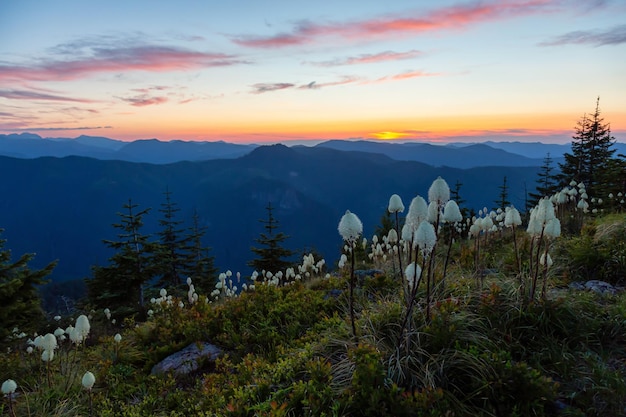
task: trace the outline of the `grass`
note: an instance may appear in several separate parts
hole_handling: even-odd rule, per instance
[[[444,288],[439,284],[446,248],[443,244],[434,267],[433,301],[427,317],[424,287],[419,288],[416,306],[405,329],[400,326],[406,306],[406,289],[390,264],[377,261],[383,272],[362,280],[353,293],[357,338],[352,336],[347,274],[338,274],[328,279],[316,278],[282,287],[257,284],[257,290],[213,304],[200,302],[179,307],[177,302],[159,307],[148,321],[113,326],[95,313],[90,339],[78,349],[62,343],[51,366],[51,387],[46,386],[46,369],[37,352],[27,355],[25,340],[12,340],[0,357],[0,380],[15,379],[19,387],[13,405],[18,416],[89,416],[89,398],[80,385],[80,378],[87,369],[97,376],[93,394],[94,416],[344,416],[623,416],[626,404],[626,294],[606,296],[566,288],[569,281],[583,278],[580,262],[597,277],[613,277],[615,269],[607,268],[606,258],[624,246],[624,215],[596,219],[585,226],[581,235],[562,238],[556,249],[554,269],[548,275],[548,297],[529,300],[520,283],[511,236],[506,233],[492,235],[482,246],[481,271],[475,272],[471,242],[455,242]],[[198,371],[183,377],[149,375],[151,367],[166,356],[197,340],[217,344],[225,353],[214,363],[204,362]],[[528,258],[529,241],[518,235],[522,259]],[[598,258],[583,260],[583,253],[594,248],[603,250]],[[0,415],[8,415],[8,398],[3,398]],[[58,324],[50,322],[41,332],[52,331]],[[118,346],[113,340],[114,333],[123,334]]]

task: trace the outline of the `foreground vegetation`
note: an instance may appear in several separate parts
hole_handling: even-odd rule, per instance
[[[79,344],[60,337],[53,361],[42,362],[41,351],[28,346],[25,338],[14,338],[0,358],[0,380],[14,379],[18,390],[5,397],[0,409],[4,415],[33,416],[97,415],[104,416],[254,416],[309,415],[526,416],[530,415],[617,416],[625,413],[626,294],[606,295],[567,288],[568,281],[587,279],[588,273],[620,285],[626,268],[613,251],[625,245],[626,218],[622,213],[587,220],[580,234],[562,238],[554,250],[554,265],[550,268],[545,296],[529,300],[526,292],[521,291],[512,232],[505,229],[484,239],[479,271],[475,265],[474,241],[460,240],[453,245],[445,287],[435,278],[427,318],[426,285],[418,286],[417,302],[405,328],[400,325],[406,310],[406,280],[399,277],[395,261],[355,251],[356,266],[377,267],[356,281],[353,295],[356,335],[352,331],[350,320],[350,266],[329,277],[321,271],[308,279],[290,280],[290,285],[263,284],[259,278],[254,290],[227,297],[219,290],[218,301],[206,302],[204,296],[153,300],[151,316],[144,322],[113,323],[104,310],[91,312],[91,331]],[[151,375],[150,369],[163,358],[194,342],[211,342],[224,351],[217,361],[207,361],[187,376]],[[517,235],[523,275],[529,277],[531,237]],[[433,276],[441,277],[447,247],[441,245],[436,251]],[[70,317],[49,322],[41,334],[76,324]],[[88,391],[80,383],[86,371],[94,373],[96,383]],[[594,253],[592,260],[583,253]]]

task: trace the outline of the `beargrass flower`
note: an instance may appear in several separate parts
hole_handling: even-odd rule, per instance
[[[424,198],[418,195],[412,199],[409,208],[406,219],[406,223],[410,226],[412,233],[416,230],[420,223],[428,218],[428,205],[424,199]]]
[[[398,242],[398,235],[395,229],[393,229],[393,228],[389,230],[387,237],[389,242],[393,244]]]
[[[550,254],[548,254],[542,253],[540,259],[540,265],[550,267],[553,265],[553,262],[551,257]]]
[[[83,388],[90,391],[95,383],[95,378],[94,374],[89,371],[88,371],[83,375],[82,380],[82,384]]]
[[[425,222],[421,222],[418,228],[415,233],[414,245],[419,246],[422,251],[423,255],[429,254],[433,249],[436,243],[436,235],[434,227],[431,223]]]
[[[338,229],[339,233],[346,242],[354,243],[363,232],[363,225],[360,219],[353,213],[346,209],[346,213],[342,217],[339,224]]]
[[[449,223],[454,223],[462,221],[462,215],[459,208],[457,203],[453,200],[450,200],[445,204],[442,221]]]
[[[435,202],[430,202],[428,206],[428,210],[427,221],[434,224],[437,223],[440,214],[439,205]]]
[[[89,334],[90,330],[90,325],[89,320],[86,315],[81,315],[77,318],[75,326],[76,331],[80,334],[80,336],[81,340],[85,340]],[[112,321],[113,325],[116,322]]]
[[[448,185],[446,181],[440,177],[436,178],[430,186],[428,193],[429,202],[435,202],[439,207],[443,207],[450,199],[450,190]]]
[[[51,333],[47,333],[43,338],[42,347],[44,351],[49,350],[47,351],[52,351],[57,348],[57,339],[55,335]]]
[[[559,237],[561,234],[561,225],[559,219],[555,217],[555,218],[550,219],[546,224],[544,228],[544,234],[546,237],[553,238]]]
[[[114,340],[116,343],[120,343],[122,339],[122,336],[118,333],[114,336]]]
[[[13,380],[11,379],[7,379],[2,383],[1,390],[4,395],[9,395],[13,394],[16,391],[17,387],[17,383]]]
[[[42,361],[47,362],[49,362],[53,360],[54,358],[54,351],[52,350],[44,350],[42,353],[41,357]]]
[[[422,272],[421,267],[414,262],[413,262],[407,266],[405,270],[405,277],[409,285],[409,290],[412,291],[414,286],[419,278]]]
[[[507,227],[518,226],[522,224],[522,222],[521,217],[519,212],[515,207],[511,206],[506,209],[504,221],[504,225]]]
[[[404,212],[405,207],[399,195],[395,194],[394,194],[389,198],[388,211],[390,213],[396,213],[400,212],[400,213]]]

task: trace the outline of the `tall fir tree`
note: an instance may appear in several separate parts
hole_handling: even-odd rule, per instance
[[[498,187],[500,191],[499,194],[498,199],[494,202],[496,205],[496,209],[498,208],[503,209],[511,204],[509,200],[508,201],[509,195],[509,188],[507,182],[507,178],[508,177],[504,176],[502,185]]]
[[[604,197],[607,188],[603,181],[607,175],[607,170],[615,150],[613,147],[615,138],[611,136],[609,124],[604,122],[600,112],[599,102],[600,98],[598,97],[594,113],[589,116],[585,115],[577,123],[571,146],[572,153],[564,153],[565,163],[559,164],[561,172],[559,175],[560,187],[566,186],[570,181],[583,182],[589,195],[593,196]]]
[[[192,278],[195,287],[198,293],[209,293],[209,289],[212,289],[215,283],[217,271],[214,265],[214,257],[209,256],[210,248],[203,246],[202,239],[206,232],[207,228],[200,225],[200,217],[195,209],[192,221],[192,226],[188,229],[186,253],[187,259],[186,267],[183,271],[184,275]]]
[[[284,259],[291,257],[294,253],[290,250],[283,247],[280,245],[289,237],[281,232],[276,233],[279,223],[275,218],[273,214],[274,207],[269,202],[266,208],[268,215],[267,220],[259,220],[264,226],[265,232],[260,234],[260,237],[254,240],[262,247],[251,247],[251,251],[258,256],[247,264],[259,272],[264,270],[274,273],[286,270],[292,263]]]
[[[89,301],[96,308],[109,308],[116,317],[126,317],[132,315],[143,308],[144,297],[143,293],[144,285],[154,277],[156,272],[153,255],[155,250],[155,243],[149,241],[150,236],[142,234],[143,218],[151,209],[137,210],[138,204],[134,204],[130,201],[123,205],[124,212],[118,213],[121,222],[113,224],[114,228],[119,230],[118,240],[102,240],[108,247],[116,251],[109,260],[110,264],[106,266],[93,266],[93,278],[86,281]]]
[[[190,237],[184,234],[185,229],[180,226],[184,221],[176,219],[176,215],[180,210],[172,199],[170,190],[166,187],[165,196],[165,202],[161,204],[159,211],[163,215],[159,222],[160,230],[158,233],[159,243],[156,249],[155,258],[156,272],[159,277],[158,284],[159,286],[173,289],[180,286],[183,282],[185,271],[190,269],[189,261],[189,257],[186,251],[190,242]]]
[[[537,185],[535,191],[528,194],[531,200],[529,204],[534,207],[543,197],[549,197],[556,193],[559,189],[558,181],[557,177],[554,173],[553,159],[551,158],[550,153],[547,153],[543,160],[543,163],[538,174]]]
[[[37,329],[44,318],[38,287],[45,283],[45,277],[51,273],[55,265],[56,261],[39,270],[31,270],[28,265],[34,258],[34,254],[24,254],[15,261],[11,260],[11,251],[4,248],[6,240],[0,238],[0,347],[4,344],[15,328],[20,332],[31,332]],[[4,229],[0,229],[1,234]]]
[[[451,194],[451,199],[455,201],[459,207],[461,213],[464,219],[470,218],[475,215],[474,210],[471,210],[465,207],[466,200],[462,198],[461,193],[460,195],[460,190],[463,184],[457,179],[453,187],[450,192]]]

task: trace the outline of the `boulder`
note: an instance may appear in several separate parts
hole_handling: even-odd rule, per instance
[[[150,374],[155,375],[171,372],[177,376],[186,375],[198,369],[201,360],[207,360],[214,361],[221,353],[221,349],[214,345],[203,342],[193,343],[181,350],[167,357],[153,367]]]
[[[612,285],[606,282],[598,280],[590,280],[585,283],[585,287],[587,290],[595,292],[602,295],[613,295],[617,294],[616,288]]]

